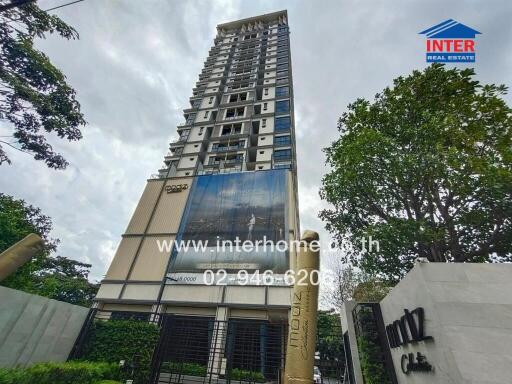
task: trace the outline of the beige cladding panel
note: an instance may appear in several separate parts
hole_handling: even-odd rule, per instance
[[[241,286],[227,286],[225,294],[225,304],[242,304],[265,305],[265,287]]]
[[[188,286],[174,285],[167,285],[164,289],[162,296],[162,301],[165,302],[203,303],[220,303],[222,299],[222,286],[210,286],[192,285]]]
[[[165,274],[170,255],[170,252],[164,247],[160,250],[158,245],[163,246],[166,241],[168,245],[175,237],[173,236],[146,236],[143,242],[139,253],[137,257],[131,273],[128,280],[149,281],[161,281]]]
[[[140,234],[144,233],[161,190],[164,180],[156,180],[154,181],[148,181],[147,185],[137,206],[125,234]]]
[[[114,257],[107,272],[105,279],[110,280],[124,280],[127,278],[129,270],[135,256],[140,243],[143,237],[139,236],[137,237],[131,237],[123,238],[121,241]]]
[[[134,300],[155,301],[157,300],[159,291],[160,289],[160,285],[131,284],[127,284],[124,291],[122,295],[122,299],[129,300]]]
[[[177,233],[190,189],[192,182],[192,178],[182,179],[168,180],[150,224],[148,231],[149,234],[158,234]],[[165,188],[175,185],[182,185],[185,184],[189,187],[178,192],[167,193]]]
[[[118,298],[123,286],[123,284],[101,284],[101,285],[96,295],[96,299],[116,299]]]

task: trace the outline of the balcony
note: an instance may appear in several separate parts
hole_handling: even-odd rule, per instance
[[[245,148],[245,143],[241,144],[229,145],[224,146],[212,147],[211,153],[212,152],[218,152],[218,153],[234,151],[244,150]]]

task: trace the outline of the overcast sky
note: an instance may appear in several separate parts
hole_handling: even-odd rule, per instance
[[[160,168],[170,140],[176,137],[176,126],[183,120],[182,109],[186,106],[216,32],[216,24],[287,8],[289,17],[294,82],[301,227],[317,230],[326,238],[322,222],[316,217],[323,205],[318,196],[321,177],[326,171],[322,149],[337,137],[336,121],[349,103],[360,97],[371,98],[397,77],[425,67],[424,38],[417,33],[450,17],[483,33],[477,37],[477,62],[475,66],[479,81],[512,84],[512,1],[389,1],[270,1],[86,0],[80,3],[54,11],[79,32],[80,40],[74,41],[52,38],[38,44],[67,76],[70,84],[75,88],[88,124],[84,129],[81,142],[66,143],[54,141],[54,145],[71,164],[65,171],[53,171],[26,155],[6,149],[14,163],[10,166],[0,165],[0,191],[21,198],[40,208],[54,220],[53,236],[62,239],[58,251],[60,255],[92,263],[92,279],[102,279],[149,176]],[[38,2],[43,9],[63,4],[69,0],[42,0]]]

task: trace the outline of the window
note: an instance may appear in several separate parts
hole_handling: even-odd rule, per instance
[[[264,103],[263,106],[263,110],[267,110],[268,104],[269,103]]]
[[[275,106],[275,113],[278,114],[284,114],[289,113],[290,107],[290,105],[289,100],[283,100],[279,101],[276,101]]]
[[[275,131],[289,131],[291,126],[291,121],[289,116],[284,116],[286,117],[276,117],[275,120],[275,125],[274,127]]]
[[[209,117],[208,116],[209,111],[205,111],[204,117],[205,119]]]
[[[277,63],[280,64],[288,63],[288,57],[278,57],[277,59]]]
[[[266,123],[267,119],[262,119],[262,127],[266,127]]]
[[[264,95],[267,96],[268,96],[269,90],[270,89],[266,88],[264,90]]]
[[[214,97],[210,97],[209,100],[209,104],[212,104],[213,102]]]
[[[243,107],[239,108],[231,108],[226,110],[226,119],[240,117],[244,115],[245,108]]]
[[[274,137],[274,145],[279,146],[290,145],[291,143],[291,141],[290,136],[278,136]]]
[[[283,63],[285,64],[279,64],[277,65],[277,69],[278,71],[283,70],[288,70],[288,63]]]
[[[279,161],[283,161],[292,159],[291,158],[291,149],[285,149],[283,150],[276,150],[274,153],[274,160]]]
[[[287,87],[277,87],[276,90],[276,97],[288,96],[289,94],[289,88]]]
[[[201,127],[198,134],[199,136],[203,134],[204,130],[204,127]]]
[[[288,71],[286,70],[284,71],[278,71],[277,73],[277,77],[288,77]]]
[[[288,78],[284,77],[286,78],[279,78],[276,80],[276,84],[284,84],[288,83]]]
[[[193,108],[199,108],[200,104],[201,104],[201,100],[199,98],[198,100],[194,100],[193,104],[192,105]]]
[[[221,136],[235,134],[240,134],[242,130],[242,124],[240,123],[237,124],[223,125],[221,132]]]

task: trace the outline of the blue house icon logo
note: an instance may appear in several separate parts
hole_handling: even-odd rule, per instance
[[[418,33],[426,36],[426,61],[430,63],[435,62],[442,63],[457,62],[461,63],[468,62],[475,62],[475,36],[482,33],[452,19],[449,19],[445,21]]]

